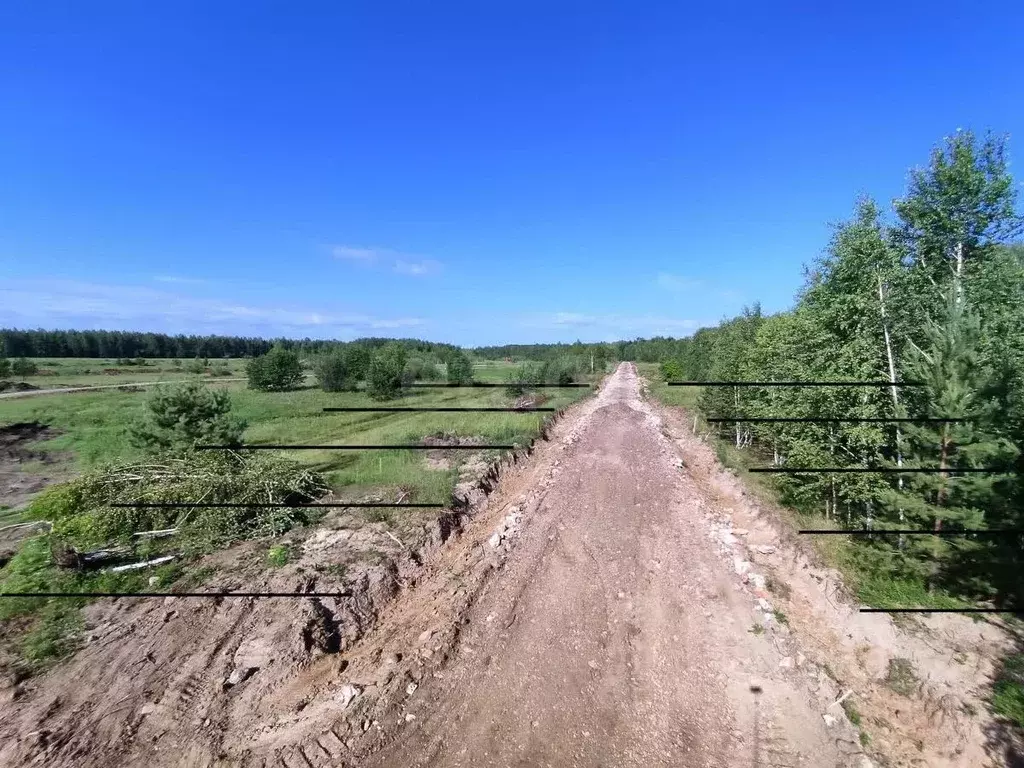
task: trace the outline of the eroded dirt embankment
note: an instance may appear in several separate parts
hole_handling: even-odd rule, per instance
[[[470,477],[455,490],[463,504],[440,515],[404,511],[386,523],[368,524],[365,517],[348,513],[328,517],[319,529],[295,531],[284,542],[293,552],[290,564],[268,572],[265,542],[250,542],[209,557],[196,567],[214,571],[196,590],[217,591],[351,593],[347,597],[248,599],[146,598],[96,602],[85,609],[84,645],[75,655],[46,674],[24,680],[9,675],[0,681],[0,765],[99,766],[124,765],[208,765],[218,761],[291,764],[289,756],[303,740],[314,739],[326,764],[344,765],[355,727],[351,714],[366,707],[388,688],[384,680],[354,680],[348,672],[361,647],[370,648],[376,641],[358,642],[391,612],[396,597],[412,589],[464,527],[491,526],[497,501],[490,496],[501,477],[503,486],[532,485],[552,445],[539,439],[531,452],[519,452],[495,465],[472,463]],[[405,653],[388,666],[389,677],[419,675],[425,656]],[[587,404],[573,405],[548,428],[552,440],[569,432]]]

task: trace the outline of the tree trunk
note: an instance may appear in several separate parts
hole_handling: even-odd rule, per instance
[[[891,397],[894,405],[894,413],[898,415],[899,405],[898,387],[896,387],[896,370],[886,307],[884,284],[881,275],[878,275],[878,290],[880,305],[880,311],[889,375]],[[897,468],[901,469],[903,465],[902,446],[902,433],[898,423],[895,430]],[[898,518],[901,529],[905,521],[905,513],[902,507],[898,507]],[[902,475],[897,475],[897,490],[902,493],[904,485],[904,479]],[[905,535],[900,534],[898,540],[898,546],[901,551],[905,548]]]

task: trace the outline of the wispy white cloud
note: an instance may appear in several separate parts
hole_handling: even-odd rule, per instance
[[[373,330],[416,327],[424,324],[424,319],[413,317],[379,317],[356,312],[323,311],[289,306],[244,304],[228,300],[194,297],[166,290],[159,290],[143,286],[102,284],[67,280],[16,280],[7,282],[0,290],[0,324],[21,327],[100,327],[179,332],[232,333],[263,335],[311,333],[321,336],[347,336]]]
[[[434,274],[441,270],[442,264],[437,260],[386,248],[345,245],[336,244],[329,247],[331,253],[336,259],[367,265],[390,265],[391,271],[397,274],[418,277]]]
[[[441,270],[441,265],[438,261],[430,259],[426,259],[415,261],[408,261],[403,259],[395,260],[393,269],[396,273],[411,276],[424,276],[436,273]]]
[[[693,290],[703,286],[703,281],[666,272],[660,272],[656,278],[656,284],[660,287],[667,290],[675,292],[681,292]]]

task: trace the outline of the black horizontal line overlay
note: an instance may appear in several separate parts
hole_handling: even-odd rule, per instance
[[[335,598],[352,596],[350,591],[323,592],[226,592],[63,592],[26,592],[0,593],[0,599],[9,598],[152,598],[156,597],[211,598],[274,598],[278,597],[297,598]]]
[[[465,384],[431,383],[413,383],[406,386],[413,388],[446,388],[450,389],[465,388],[505,388],[509,386],[508,383],[476,382]],[[521,385],[525,388],[589,388],[594,385],[584,383],[555,384],[533,383],[524,383]]]
[[[247,445],[197,445],[196,450],[390,450],[403,449],[426,450],[514,450],[517,445],[434,445],[412,444],[375,445],[262,445],[251,444]]]
[[[802,467],[792,468],[760,467],[746,470],[752,473],[886,473],[894,474],[915,473],[921,474],[938,473],[958,474],[963,473],[1013,473],[1017,470],[996,467],[988,468],[951,468],[923,467],[909,468],[905,467],[881,468],[838,467],[826,468],[806,468]]]
[[[903,387],[924,386],[924,382],[896,382],[874,381],[796,381],[774,382],[740,381],[682,381],[678,382],[667,382],[667,386],[724,386],[747,387],[821,387],[832,386],[855,387]]]
[[[948,536],[973,535],[990,536],[1015,536],[1024,535],[1024,529],[959,529],[953,528],[940,530],[902,529],[857,529],[847,530],[825,529],[804,529],[798,530],[798,534],[821,535],[925,535]]]
[[[981,613],[1004,614],[1024,614],[1024,609],[1000,609],[978,608],[947,608],[925,607],[916,607],[912,608],[860,608],[859,611],[863,613]]]
[[[515,413],[530,412],[553,412],[558,409],[551,407],[419,407],[403,407],[383,408],[361,407],[324,407],[323,412],[383,413],[396,412],[511,412]]]
[[[730,423],[734,422],[753,423],[835,423],[839,422],[858,423],[955,423],[967,421],[967,418],[913,418],[863,417],[836,417],[832,418],[820,417],[717,417],[705,419],[709,423]]]
[[[447,505],[438,503],[390,502],[287,503],[231,503],[209,502],[168,502],[164,503],[148,502],[138,503],[113,503],[108,506],[122,508],[193,508],[197,507],[210,508],[363,508],[389,507],[428,508],[440,508]]]

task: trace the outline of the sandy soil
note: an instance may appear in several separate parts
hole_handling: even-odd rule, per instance
[[[406,531],[376,531],[377,541],[390,549],[383,565],[349,571],[343,580],[314,570],[349,557],[374,531],[317,531],[303,541],[301,561],[256,587],[350,588],[353,598],[193,604],[179,599],[143,606],[90,607],[90,643],[67,664],[0,697],[0,764],[9,765],[384,766],[782,766],[961,765],[1004,764],[987,738],[991,723],[955,705],[978,701],[992,655],[1005,639],[1002,628],[961,622],[928,626],[906,633],[882,615],[867,620],[843,599],[836,575],[814,564],[772,512],[754,502],[677,415],[646,401],[634,367],[623,363],[593,398],[571,407],[529,457],[494,472],[468,500],[469,515],[436,521],[422,546]],[[882,681],[889,659],[910,657],[920,678],[914,692],[895,694]],[[861,710],[875,737],[869,757],[838,699]],[[955,644],[965,663],[948,664]]]

